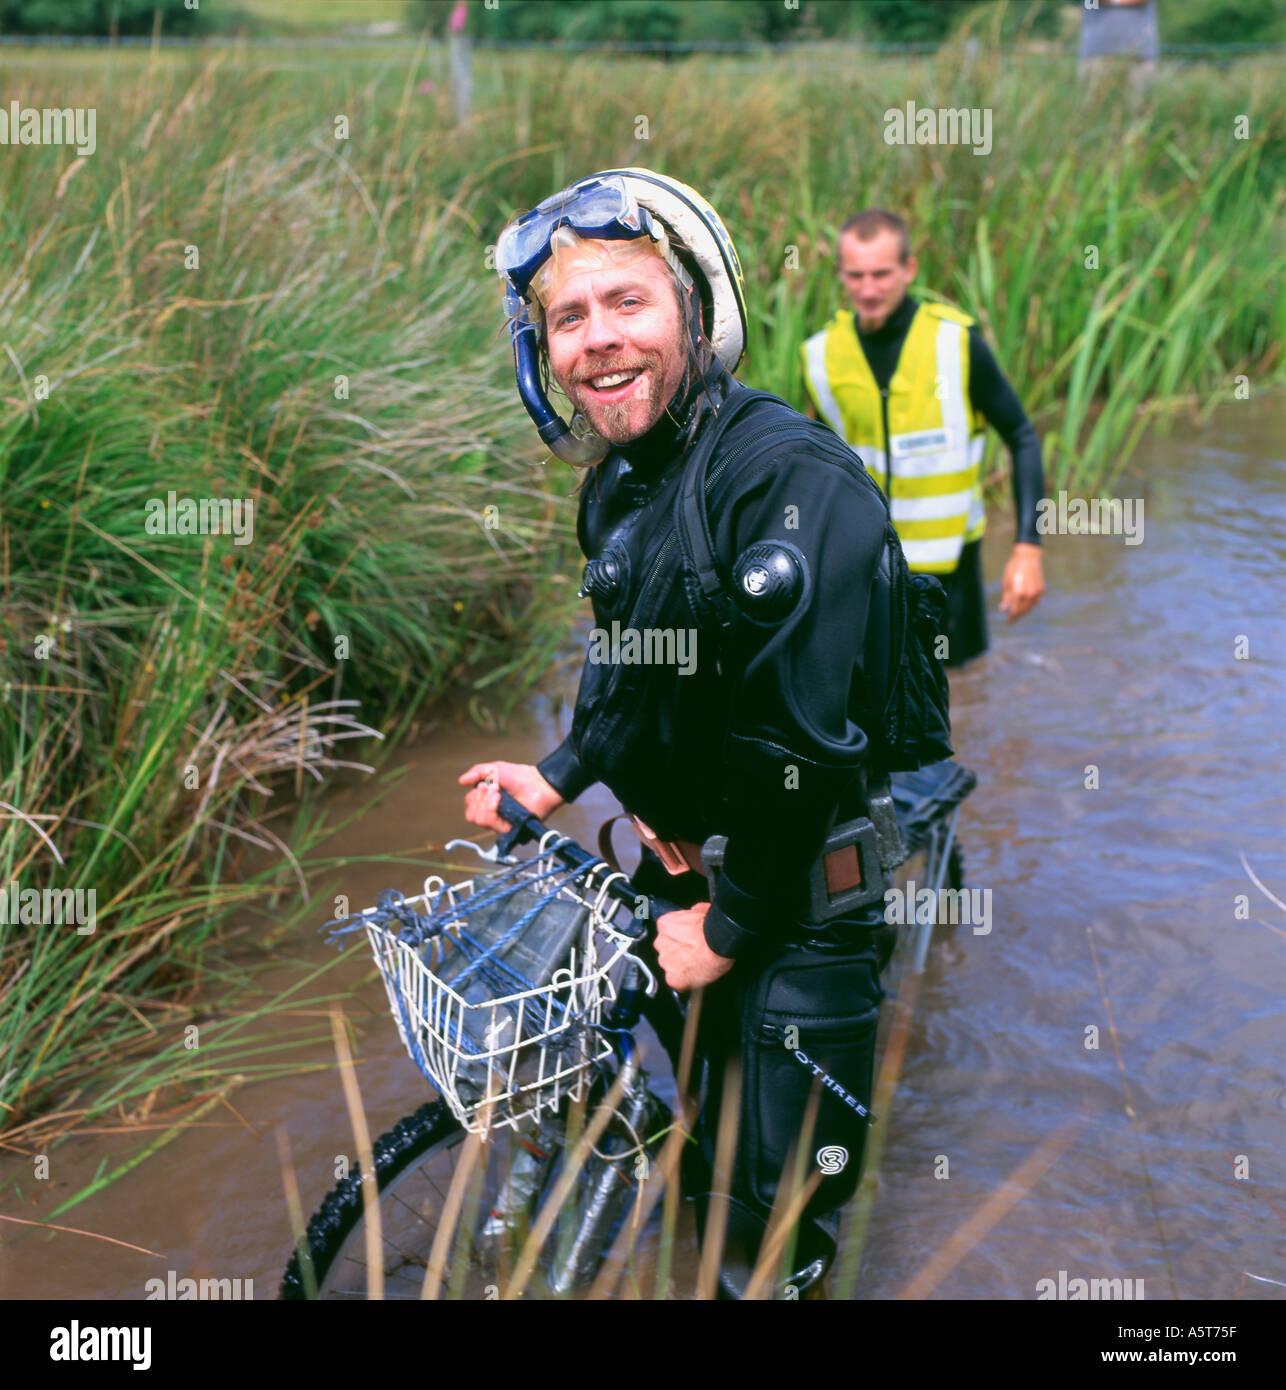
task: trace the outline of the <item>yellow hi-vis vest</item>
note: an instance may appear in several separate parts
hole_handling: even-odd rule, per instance
[[[986,421],[970,407],[968,329],[973,320],[957,309],[926,302],[918,304],[887,391],[889,441],[885,441],[880,392],[858,339],[852,310],[840,310],[827,328],[805,340],[802,350],[805,381],[821,418],[845,440],[889,496],[891,516],[911,571],[948,574],[957,568],[964,543],[979,538],[986,528],[980,475]]]

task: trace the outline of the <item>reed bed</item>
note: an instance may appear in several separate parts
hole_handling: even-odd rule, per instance
[[[1045,438],[1049,487],[1106,487],[1126,466],[1138,436],[1180,409],[1197,421],[1243,377],[1254,392],[1280,380],[1284,101],[1271,61],[1164,69],[1142,107],[1110,79],[1082,90],[1067,59],[1028,53],[1015,60],[988,44],[914,60],[858,60],[851,51],[680,61],[476,51],[474,119],[456,129],[442,48],[330,53],[276,48],[2,56],[6,87],[29,106],[93,105],[99,115],[94,156],[39,145],[9,149],[0,176],[0,884],[96,893],[97,929],[0,922],[0,1135],[51,1112],[99,1113],[67,1099],[85,1088],[110,1094],[165,1026],[170,1047],[229,921],[285,894],[302,914],[306,863],[323,829],[311,786],[369,758],[376,734],[393,743],[430,699],[491,689],[502,713],[547,671],[573,612],[572,474],[543,460],[515,396],[488,251],[505,220],[571,178],[608,165],[644,163],[696,184],[722,213],[744,258],[752,323],[743,378],[802,404],[798,345],[840,305],[831,262],[838,224],[860,204],[899,207],[913,220],[924,288],[976,314]],[[885,145],[883,112],[908,102],[992,110],[993,148]],[[170,495],[253,503],[254,540],[149,531],[147,510]],[[247,1067],[175,1056],[169,1076],[199,1095]]]

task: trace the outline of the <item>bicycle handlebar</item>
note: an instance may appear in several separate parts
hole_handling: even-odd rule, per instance
[[[500,834],[496,846],[498,856],[507,857],[516,846],[529,840],[538,841],[551,831],[534,814],[506,791],[500,787],[499,816],[510,823],[510,830]],[[641,893],[629,879],[614,878],[608,885],[608,894],[636,913],[640,900],[647,906],[644,918],[632,917],[630,927],[621,929],[623,934],[635,938],[644,937],[646,930],[644,923],[648,918],[655,920],[668,912],[679,910],[678,905],[658,896]],[[550,851],[568,867],[580,869],[602,862],[601,856],[591,854],[570,838],[557,845]]]

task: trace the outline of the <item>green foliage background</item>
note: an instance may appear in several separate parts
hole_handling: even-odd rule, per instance
[[[548,41],[672,43],[782,43],[833,38],[890,43],[942,43],[962,28],[991,22],[998,12],[1001,37],[1074,40],[1081,7],[1079,0],[802,0],[797,9],[787,9],[781,0],[506,0],[491,11],[470,0],[469,31],[477,37],[502,41]],[[0,0],[0,34],[94,35],[150,35],[159,13],[162,34],[197,36],[243,29],[252,34],[304,34],[351,27],[398,13],[406,29],[442,35],[455,0],[401,0],[400,11],[383,5],[336,4],[331,0],[203,0],[198,10],[188,9],[182,0]],[[1160,35],[1164,43],[1221,45],[1286,43],[1286,7],[1281,0],[1159,0]]]

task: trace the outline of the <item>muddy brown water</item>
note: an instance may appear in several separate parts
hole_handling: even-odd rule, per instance
[[[993,650],[952,682],[957,751],[980,778],[960,823],[969,886],[990,892],[991,931],[939,926],[922,977],[892,1111],[855,1297],[894,1297],[1043,1143],[1067,1128],[1062,1153],[933,1287],[933,1298],[1035,1299],[1041,1279],[1143,1279],[1146,1299],[1286,1297],[1286,913],[1249,880],[1241,855],[1270,892],[1286,902],[1286,799],[1283,795],[1286,512],[1283,399],[1222,409],[1199,436],[1180,430],[1144,442],[1119,493],[1144,499],[1144,542],[1130,547],[1120,535],[1049,536],[1046,546],[1047,597],[1032,616],[1008,628],[993,618],[1011,530],[996,516],[986,545]],[[336,1155],[354,1152],[337,1073],[328,1070],[244,1086],[231,1096],[244,1124],[225,1110],[59,1220],[156,1251],[148,1256],[84,1237],[10,1226],[0,1233],[0,1297],[138,1299],[157,1276],[252,1279],[255,1298],[273,1297],[291,1244],[274,1132],[285,1126],[307,1209],[333,1185]],[[355,863],[340,876],[356,907],[392,883],[411,893],[447,838],[467,835],[455,774],[482,758],[534,761],[561,737],[571,712],[562,694],[541,697],[501,735],[449,720],[395,760],[405,779],[342,837],[344,855],[403,854],[424,870]],[[357,1025],[362,1096],[374,1135],[420,1104],[430,1091],[401,1050],[379,983],[366,979],[345,1005]],[[38,1220],[95,1173],[136,1153],[150,1134],[84,1135],[50,1149],[50,1178],[36,1182],[29,1157],[0,1157],[0,1212]],[[597,787],[559,822],[582,840],[617,806]],[[331,953],[308,927],[278,952],[318,963]],[[370,973],[357,955],[332,977],[350,987]],[[335,806],[364,805],[369,786],[335,793]],[[300,971],[283,960],[266,983],[293,984]],[[317,1045],[300,1060],[328,1061],[330,1046]]]

